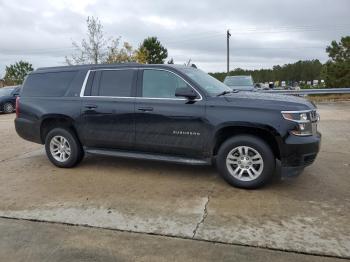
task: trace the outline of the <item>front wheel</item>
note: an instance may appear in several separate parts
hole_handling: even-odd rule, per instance
[[[236,187],[251,189],[262,187],[264,185],[272,178],[275,170],[275,157],[270,147],[261,139],[257,137],[248,135],[239,135],[226,140],[219,149],[217,157],[217,166],[220,173],[225,180],[230,184]]]
[[[82,159],[84,154],[81,145],[79,141],[75,135],[71,130],[60,128],[53,128],[47,135],[45,141],[45,147],[46,153],[50,161],[55,165],[59,167],[66,168],[72,167],[79,163]]]

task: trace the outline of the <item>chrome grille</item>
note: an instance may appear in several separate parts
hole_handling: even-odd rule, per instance
[[[317,111],[316,110],[312,110],[310,113],[310,116],[311,122],[317,122],[319,118],[318,115]]]
[[[318,110],[312,110],[310,113],[310,117],[312,128],[312,134],[315,135],[317,134],[317,127],[319,119],[319,115],[317,111]]]

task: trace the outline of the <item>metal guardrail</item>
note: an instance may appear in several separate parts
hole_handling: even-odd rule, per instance
[[[273,93],[277,94],[294,95],[309,95],[316,94],[314,95],[323,94],[350,94],[350,88],[320,88],[316,89],[310,89],[290,90],[261,90],[258,92]]]

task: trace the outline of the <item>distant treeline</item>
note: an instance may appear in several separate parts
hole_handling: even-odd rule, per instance
[[[318,59],[314,60],[299,61],[295,63],[291,64],[286,64],[282,66],[277,65],[270,69],[248,70],[237,68],[232,71],[231,70],[229,75],[252,75],[254,82],[288,81],[289,82],[318,80],[323,79],[323,71],[324,66]],[[226,72],[219,72],[217,73],[209,73],[214,77],[222,81],[223,81],[227,74]]]

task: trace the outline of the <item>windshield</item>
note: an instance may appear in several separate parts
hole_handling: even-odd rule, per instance
[[[204,72],[198,69],[192,68],[181,68],[180,71],[181,71],[189,77],[208,93],[209,95],[214,96],[215,96],[225,91],[231,92],[230,91],[232,90],[230,88],[215,78]]]
[[[14,89],[12,88],[0,88],[0,96],[9,96],[12,92]]]
[[[224,81],[225,84],[229,86],[253,86],[252,76],[251,78],[251,76],[227,76]]]

